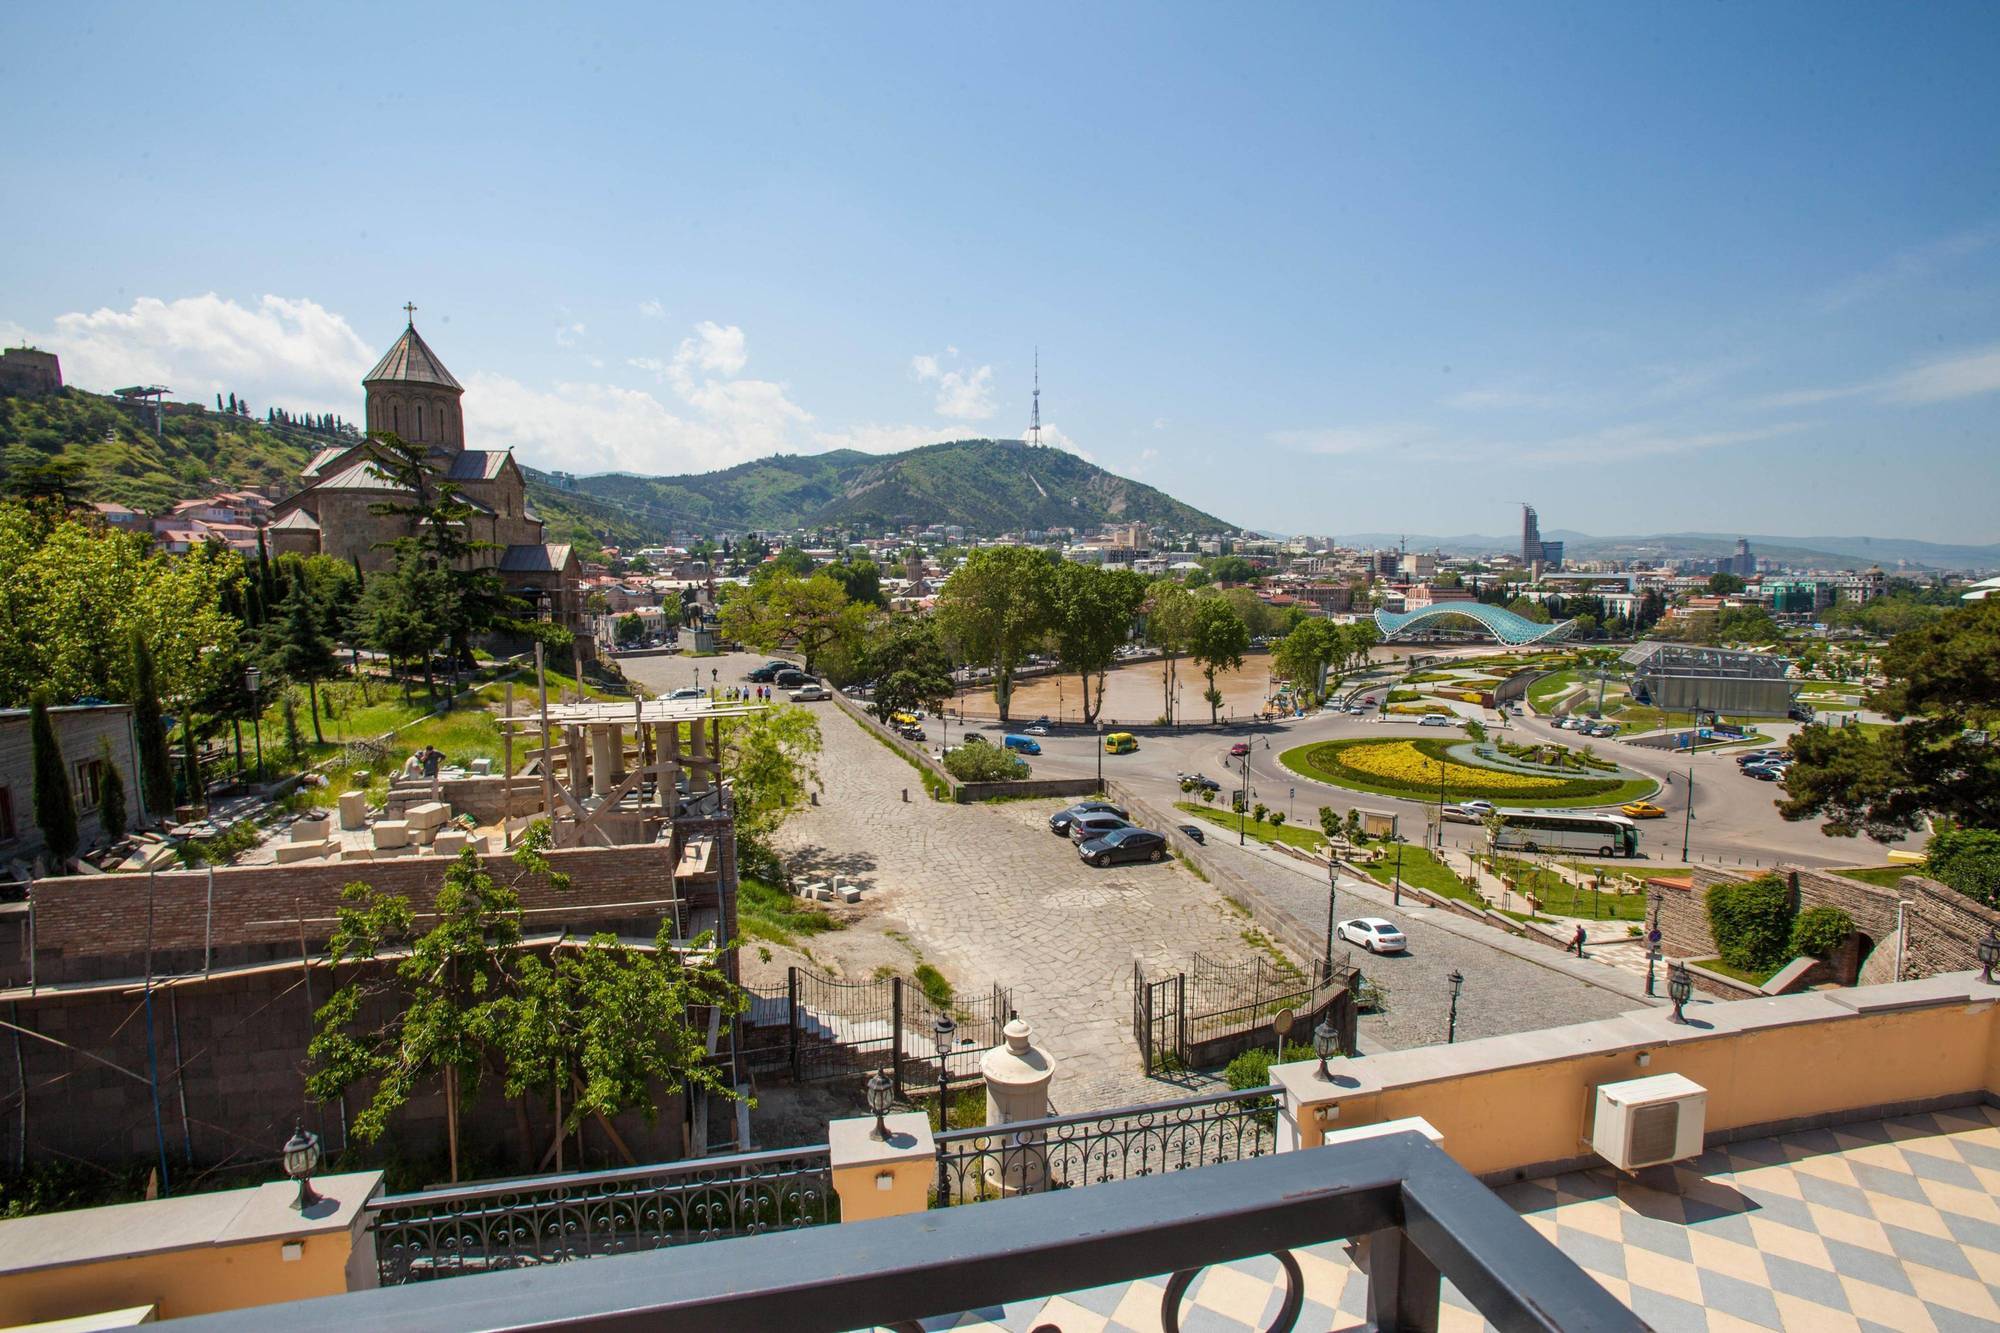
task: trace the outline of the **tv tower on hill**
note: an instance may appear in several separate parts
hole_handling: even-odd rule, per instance
[[[1039,350],[1037,345],[1035,350],[1034,363],[1034,384],[1032,396],[1031,422],[1027,435],[1027,443],[1038,448],[1042,443],[1042,431],[1039,408]]]

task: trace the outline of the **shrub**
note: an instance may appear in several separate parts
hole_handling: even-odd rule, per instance
[[[955,997],[952,985],[935,966],[926,962],[917,964],[914,970],[914,977],[930,1004],[940,1010],[950,1010]]]
[[[1788,961],[1793,914],[1789,886],[1775,874],[1767,874],[1747,882],[1718,884],[1709,890],[1706,902],[1708,919],[1722,959],[1733,966],[1751,972],[1767,971]]]
[[[1253,806],[1251,813],[1252,819],[1260,823],[1265,822],[1268,809],[1266,804],[1259,802]]]
[[[2000,907],[2000,831],[1939,826],[1930,842],[1924,872],[1960,893],[1988,906]]]
[[[944,756],[944,766],[951,775],[962,782],[989,782],[1022,780],[1029,776],[1030,766],[1014,752],[996,746],[975,744],[955,748]]]
[[[1282,828],[1286,822],[1288,817],[1283,811],[1274,811],[1269,816],[1269,821],[1274,828]]]
[[[1821,959],[1829,957],[1854,930],[1854,924],[1848,913],[1836,907],[1820,906],[1807,909],[1797,915],[1790,934],[1789,951],[1793,957],[1808,956]]]
[[[1311,1046],[1295,1043],[1286,1044],[1282,1061],[1271,1048],[1261,1046],[1244,1051],[1231,1060],[1225,1070],[1225,1079],[1231,1090],[1244,1091],[1269,1086],[1271,1082],[1270,1070],[1274,1064],[1317,1059]]]

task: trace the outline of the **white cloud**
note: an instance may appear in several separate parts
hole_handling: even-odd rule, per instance
[[[662,302],[655,298],[639,303],[638,312],[643,318],[656,319],[665,318],[666,310]]]
[[[1895,377],[1883,387],[1883,396],[1892,402],[1933,403],[1986,394],[2000,389],[2000,344],[1920,366]]]
[[[1445,406],[1460,410],[1475,411],[1547,410],[1564,406],[1568,400],[1564,395],[1529,391],[1502,387],[1461,391],[1442,400]]]
[[[1163,431],[1167,428],[1169,423],[1167,418],[1159,417],[1154,419],[1152,426],[1153,431]]]
[[[1148,448],[1141,451],[1137,458],[1126,464],[1120,470],[1126,477],[1141,478],[1160,457],[1158,449]]]
[[[996,405],[993,396],[993,369],[989,364],[963,370],[946,368],[945,362],[957,360],[959,353],[957,348],[948,346],[942,357],[919,353],[911,359],[911,372],[919,382],[936,385],[934,408],[940,415],[957,420],[983,420],[994,415]]]
[[[1833,286],[1820,296],[1816,304],[1821,313],[1834,313],[1850,305],[1876,297],[1907,283],[1922,279],[1962,258],[1976,254],[2000,242],[2000,226],[1990,225],[1962,231],[1897,253],[1881,264]]]
[[[739,374],[747,364],[747,338],[739,326],[720,326],[710,321],[704,321],[696,325],[694,335],[683,340],[677,351],[669,375],[688,376],[693,369],[732,377]]]
[[[559,324],[555,331],[555,339],[558,345],[564,347],[573,347],[585,333],[585,325],[579,321],[566,324]]]
[[[901,425],[874,423],[862,423],[841,431],[817,432],[812,437],[814,444],[825,450],[847,449],[880,454],[895,453],[931,444],[949,442],[964,438],[966,432],[957,428],[920,425]]]
[[[1374,423],[1348,426],[1283,430],[1271,433],[1273,443],[1304,452],[1338,456],[1366,454],[1407,447],[1431,439],[1435,433],[1428,427],[1414,423]]]
[[[210,401],[217,392],[242,394],[255,403],[358,416],[360,380],[378,357],[343,318],[311,300],[264,295],[251,307],[212,293],[168,301],[140,297],[127,309],[69,313],[58,316],[51,331],[20,330],[20,336],[60,355],[66,381],[100,392],[140,382],[168,385],[175,399]]]

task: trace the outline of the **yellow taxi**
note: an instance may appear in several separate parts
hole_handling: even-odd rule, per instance
[[[1643,801],[1635,801],[1619,806],[1621,813],[1632,819],[1648,819],[1665,817],[1665,810],[1657,805]]]
[[[1130,732],[1113,732],[1104,736],[1104,749],[1106,753],[1119,754],[1134,752],[1139,748],[1137,738]]]

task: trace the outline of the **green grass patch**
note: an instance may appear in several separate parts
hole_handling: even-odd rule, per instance
[[[1318,850],[1326,840],[1316,826],[1293,825],[1289,823],[1281,826],[1251,818],[1246,814],[1242,818],[1242,831],[1248,837],[1264,842],[1280,841],[1308,850]],[[1233,834],[1238,831],[1238,817],[1234,812],[1203,806],[1190,802],[1175,802],[1175,808],[1194,815]]]
[[[1436,801],[1440,793],[1434,779],[1427,783],[1403,783],[1353,769],[1337,762],[1343,748],[1408,741],[1429,760],[1442,758],[1457,766],[1461,762],[1446,755],[1446,750],[1461,740],[1412,737],[1370,737],[1297,746],[1279,754],[1282,765],[1311,780],[1348,789],[1420,801]],[[1507,776],[1496,771],[1496,786],[1486,787],[1467,785],[1449,787],[1445,793],[1447,801],[1479,797],[1510,808],[1560,808],[1621,804],[1653,794],[1659,785],[1649,777],[1548,779],[1548,785],[1525,790],[1497,785]]]
[[[1573,869],[1606,878],[1629,877],[1637,879],[1654,876],[1673,876],[1689,874],[1691,868],[1686,865],[1660,865],[1638,860],[1622,862],[1564,862]]]
[[[1909,864],[1874,867],[1837,869],[1833,873],[1854,880],[1883,888],[1895,888],[1904,876],[1923,873],[1922,863]]]
[[[1644,921],[1647,913],[1647,895],[1643,893],[1620,894],[1613,885],[1594,892],[1587,887],[1578,887],[1549,868],[1510,858],[1500,858],[1495,863],[1497,871],[1515,880],[1516,891],[1529,894],[1539,901],[1543,911],[1552,915],[1600,920]]]
[[[794,896],[782,888],[755,877],[746,875],[740,878],[738,893],[738,925],[742,935],[790,947],[796,945],[799,936],[811,936],[844,929],[846,924],[819,905]]]
[[[875,730],[864,725],[861,729],[879,744],[906,763],[917,772],[927,793],[933,800],[947,802],[951,800],[951,787],[948,783],[897,745]]]
[[[1210,879],[1198,864],[1188,857],[1186,853],[1177,851],[1176,858],[1180,864],[1201,882],[1205,884],[1210,883]]]
[[[1734,967],[1718,957],[1690,960],[1691,964],[1745,983],[1754,987],[1762,987],[1783,965],[1761,972]]]
[[[1404,885],[1413,885],[1443,897],[1455,899],[1477,907],[1486,907],[1484,900],[1430,850],[1419,846],[1404,844],[1401,853],[1400,879]],[[1366,873],[1384,887],[1393,886],[1398,874],[1395,848],[1391,847],[1385,860],[1364,867]]]
[[[940,1010],[951,1010],[955,1001],[955,992],[950,982],[935,966],[927,962],[921,962],[916,965],[913,975],[926,998],[933,1007]]]
[[[1532,709],[1538,713],[1546,713],[1555,698],[1578,683],[1579,677],[1575,671],[1566,669],[1554,672],[1538,679],[1529,686],[1526,697]]]

